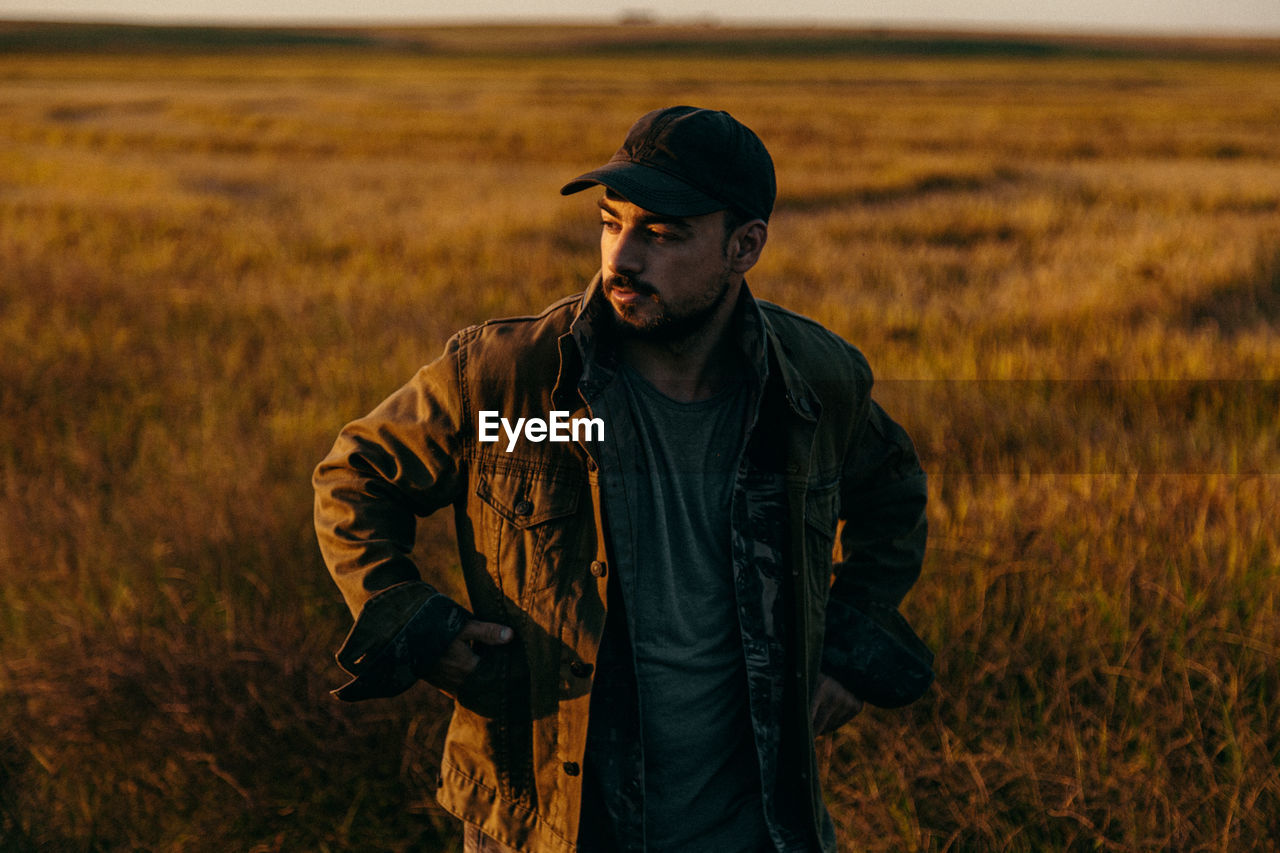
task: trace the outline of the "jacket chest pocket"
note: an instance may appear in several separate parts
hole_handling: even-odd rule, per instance
[[[478,472],[475,493],[480,502],[482,516],[476,528],[483,531],[483,545],[488,567],[504,597],[520,602],[526,601],[529,595],[554,585],[570,544],[584,532],[578,515],[584,480],[569,473],[522,469],[515,466],[500,466]]]

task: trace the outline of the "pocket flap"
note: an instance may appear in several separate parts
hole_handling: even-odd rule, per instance
[[[827,537],[833,537],[836,529],[839,507],[838,483],[833,482],[828,485],[809,489],[805,496],[805,521],[813,528]]]
[[[558,478],[539,472],[496,469],[482,473],[477,480],[476,494],[506,520],[517,527],[525,528],[576,512],[582,485],[580,479]]]

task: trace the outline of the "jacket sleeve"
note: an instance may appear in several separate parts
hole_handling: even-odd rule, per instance
[[[417,519],[453,502],[465,478],[462,460],[464,414],[458,367],[458,337],[452,339],[443,354],[366,416],[347,425],[314,473],[316,533],[324,559],[356,621],[336,658],[354,679],[334,693],[345,701],[395,695],[410,687],[440,655],[466,622],[467,611],[423,581],[411,557]]]
[[[932,680],[932,652],[921,642],[898,611],[898,605],[919,576],[924,554],[927,531],[925,508],[927,498],[926,479],[908,435],[872,400],[864,423],[857,432],[848,453],[840,484],[840,551],[828,600],[822,669],[867,702],[884,707],[896,707],[918,699]]]

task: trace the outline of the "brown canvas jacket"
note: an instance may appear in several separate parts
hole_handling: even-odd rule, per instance
[[[445,744],[439,800],[445,808],[504,844],[527,851],[574,851],[578,836],[590,698],[607,613],[610,549],[602,516],[600,471],[590,442],[519,441],[509,453],[505,433],[493,444],[477,441],[478,412],[497,411],[504,417],[587,417],[610,372],[597,369],[598,277],[584,294],[560,300],[536,316],[488,322],[457,333],[440,356],[367,416],[346,426],[315,474],[317,532],[326,561],[356,620],[337,660],[355,678],[334,693],[346,701],[398,694],[417,681],[470,617],[512,626],[515,640],[483,651],[481,664],[459,693]],[[899,705],[921,696],[932,678],[931,655],[902,619],[896,607],[919,573],[925,541],[925,480],[908,437],[870,398],[871,372],[859,352],[819,324],[744,294],[739,332],[759,379],[754,418],[735,489],[731,534],[750,702],[767,812],[781,802],[804,813],[802,840],[787,834],[783,847],[834,850],[834,834],[821,796],[809,712],[811,690],[821,670],[875,704]],[[452,505],[469,612],[425,582],[410,557],[417,517]],[[839,560],[831,559],[839,532]]]

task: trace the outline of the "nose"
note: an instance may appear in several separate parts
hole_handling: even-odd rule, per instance
[[[624,227],[613,233],[606,231],[602,233],[601,249],[602,253],[602,266],[607,273],[632,276],[640,274],[644,268],[644,247],[642,239],[634,230],[628,227]]]

